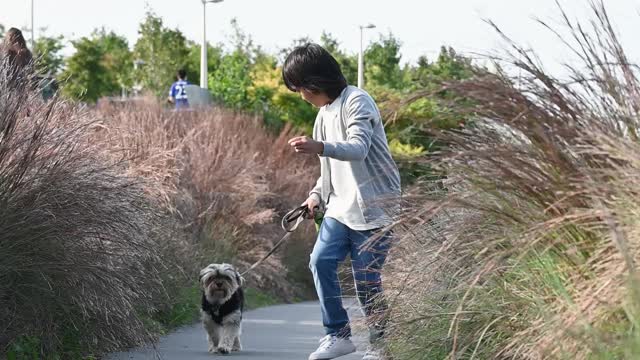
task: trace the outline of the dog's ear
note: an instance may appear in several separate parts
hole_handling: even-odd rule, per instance
[[[203,284],[202,283],[203,277],[208,273],[209,267],[207,267],[203,269],[199,272],[199,278],[198,276],[199,283]]]

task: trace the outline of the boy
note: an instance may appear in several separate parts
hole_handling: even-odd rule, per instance
[[[189,105],[185,87],[189,84],[187,80],[186,71],[180,68],[177,73],[177,81],[173,83],[170,90],[169,95],[168,101],[171,103],[175,103],[175,109],[181,109],[188,108]]]
[[[392,219],[399,209],[400,181],[398,169],[391,156],[380,114],[374,101],[367,93],[356,87],[348,86],[337,62],[325,49],[315,44],[307,44],[296,48],[287,56],[283,68],[284,82],[289,89],[300,94],[308,102],[320,109],[314,124],[313,138],[302,136],[289,140],[289,145],[298,153],[319,155],[322,174],[305,202],[312,215],[316,206],[327,209],[309,262],[321,307],[323,324],[327,335],[321,340],[318,349],[309,356],[310,360],[332,359],[354,352],[355,348],[350,339],[351,333],[348,316],[342,304],[340,286],[337,274],[338,265],[350,254],[358,299],[370,325],[370,348],[362,360],[382,360],[383,352],[381,338],[383,334],[385,305],[380,296],[382,291],[380,272],[389,249],[390,232],[383,229],[392,223]],[[377,240],[364,244],[374,235]]]

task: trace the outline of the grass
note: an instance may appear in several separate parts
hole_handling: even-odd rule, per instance
[[[166,311],[157,313],[152,316],[152,320],[155,321],[160,328],[161,333],[165,334],[170,331],[178,327],[190,324],[194,322],[198,315],[201,303],[201,294],[198,284],[193,284],[195,285],[182,287],[172,299],[173,305]]]
[[[461,109],[461,116],[474,118],[470,126],[455,132],[437,132],[438,139],[449,148],[422,161],[447,174],[447,178],[430,187],[434,191],[408,191],[408,204],[412,211],[385,273],[389,300],[392,304],[390,342],[396,359],[633,359],[640,358],[638,324],[640,301],[636,264],[640,256],[640,208],[635,200],[640,189],[640,146],[637,136],[640,120],[636,104],[640,87],[638,68],[626,56],[601,1],[592,3],[593,21],[587,26],[575,23],[560,9],[566,30],[551,29],[582,63],[567,66],[571,78],[565,82],[546,73],[532,51],[518,46],[496,28],[509,46],[506,56],[494,58],[498,70],[476,69],[473,79],[445,85],[452,94],[471,101],[472,109]]]
[[[254,288],[245,288],[245,297],[246,305],[247,309],[251,310],[274,305],[281,303],[279,299],[272,295]]]
[[[144,194],[144,179],[128,177],[121,163],[105,156],[100,145],[89,140],[95,120],[70,104],[59,101],[43,102],[36,91],[13,80],[18,79],[32,83],[32,75],[26,69],[16,73],[4,59],[0,58],[0,86],[7,90],[0,95],[0,229],[0,352],[15,344],[30,344],[39,339],[41,357],[62,351],[62,356],[86,349],[88,353],[135,345],[154,339],[134,314],[134,305],[143,308],[153,308],[153,298],[161,292],[159,272],[152,266],[162,263],[156,251],[171,234],[162,221],[162,212],[155,201]]]
[[[26,336],[18,339],[13,343],[11,345],[8,350],[6,355],[8,360],[36,360],[40,359],[40,352],[41,344],[39,339],[35,337]]]
[[[43,347],[45,346],[41,338],[32,336],[22,336],[15,340],[8,348],[5,355],[7,360],[40,360],[44,359],[51,360],[62,360],[71,359],[94,360],[98,358],[92,354],[88,354],[84,346],[77,341],[82,336],[72,331],[68,331],[62,336],[60,348],[54,352],[50,352],[43,356]]]
[[[155,198],[164,199],[167,209],[180,218],[179,224],[190,236],[181,247],[189,249],[192,244],[198,245],[187,255],[190,264],[189,273],[194,275],[202,267],[213,262],[231,262],[240,269],[246,268],[263,254],[282,235],[277,219],[304,199],[316,173],[313,168],[316,158],[297,155],[287,150],[285,141],[296,133],[286,127],[278,137],[266,132],[260,119],[218,109],[180,113],[165,111],[156,105],[137,105],[121,108],[105,104],[98,111],[104,130],[97,134],[97,140],[108,142],[107,148],[119,155],[121,149],[127,149],[127,156],[133,159],[129,172],[146,178],[152,185],[145,190]],[[247,279],[261,289],[272,289],[283,296],[283,300],[289,300],[302,295],[286,278],[290,258],[277,254],[261,267],[261,276]],[[310,228],[304,230],[301,250],[306,251],[312,244],[313,236]]]

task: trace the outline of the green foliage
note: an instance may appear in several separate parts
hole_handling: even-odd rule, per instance
[[[62,333],[61,346],[56,352],[45,352],[42,340],[36,336],[22,336],[8,346],[5,356],[7,360],[40,360],[44,359],[49,360],[96,360],[95,356],[86,353],[86,349],[78,342],[78,335],[79,330],[71,327],[69,327]]]
[[[460,55],[452,48],[442,47],[436,63],[430,63],[425,56],[420,57],[416,67],[412,68],[410,72],[411,83],[413,88],[427,88],[432,89],[443,81],[463,80],[470,78],[473,74],[472,70],[473,66],[471,59]]]
[[[265,115],[265,119],[271,128],[278,129],[285,123],[290,123],[301,129],[310,132],[317,112],[312,106],[305,101],[297,94],[292,92],[285,87],[282,78],[282,70],[274,57],[264,53],[260,53],[257,57],[252,67],[251,80],[252,84],[249,90],[249,96],[255,110],[262,111]]]
[[[112,79],[121,87],[131,87],[133,83],[132,80],[133,58],[126,39],[113,33],[114,32],[106,33],[102,30],[100,37],[102,42],[102,46],[105,52],[103,62],[107,71],[113,74]]]
[[[439,174],[434,172],[432,168],[428,163],[424,161],[424,156],[428,154],[428,149],[421,145],[413,145],[401,142],[398,138],[393,138],[389,143],[390,150],[399,168],[402,182],[405,186],[414,184],[417,180],[422,179],[434,180],[439,177]]]
[[[77,51],[66,60],[66,67],[61,76],[63,84],[62,93],[70,98],[91,102],[96,102],[100,97],[117,94],[122,87],[130,86],[131,82],[130,72],[132,67],[132,60],[126,39],[112,32],[108,33],[103,29],[93,33],[90,37],[85,37],[71,42]]]
[[[382,112],[387,115],[387,120],[389,124],[387,128],[392,137],[398,139],[403,143],[422,146],[426,148],[437,147],[429,133],[434,129],[443,130],[457,128],[465,125],[467,119],[460,116],[460,109],[469,105],[465,99],[455,98],[442,88],[447,82],[471,78],[473,66],[470,59],[460,56],[452,49],[443,47],[440,54],[435,62],[431,63],[425,57],[421,57],[417,66],[407,69],[407,80],[403,89],[396,89],[386,86],[374,87],[371,91],[378,101]],[[416,92],[419,96],[413,96]],[[410,97],[410,101],[404,100]]]
[[[278,304],[281,301],[275,297],[271,295],[254,288],[249,287],[245,289],[245,304],[248,309],[255,309],[259,308]]]
[[[276,57],[266,53],[259,48],[254,46],[251,37],[243,32],[234,19],[231,24],[233,29],[232,42],[232,49],[229,53],[223,54],[217,68],[210,74],[209,87],[212,94],[218,101],[229,107],[247,111],[262,113],[268,127],[275,130],[281,129],[284,123],[290,123],[301,129],[310,132],[317,111],[297,94],[293,93],[286,88],[282,80],[281,68]],[[309,39],[299,39],[293,46],[307,42]]]
[[[200,75],[201,45],[201,44],[190,40],[187,42],[188,52],[189,52],[184,67],[187,73],[187,77],[191,83],[199,83]],[[207,63],[208,73],[212,74],[220,65],[223,54],[223,48],[220,46],[213,46],[209,43],[207,46]]]
[[[176,72],[181,68],[187,68],[189,56],[191,52],[184,35],[177,29],[173,30],[166,27],[160,17],[149,11],[144,21],[140,25],[138,32],[140,36],[134,47],[133,58],[145,62],[134,73],[135,78],[144,88],[158,96],[164,96],[176,78]]]
[[[400,54],[401,42],[390,33],[386,36],[381,35],[379,42],[372,43],[366,50],[364,55],[365,71],[365,84],[373,86],[382,86],[394,89],[401,89],[404,84],[403,80],[404,76],[403,71],[400,66],[401,55]]]
[[[64,58],[61,51],[64,47],[64,39],[62,35],[58,36],[46,37],[48,36],[39,37],[35,42],[34,56],[36,57],[38,71],[42,74],[47,74],[55,76],[61,71],[64,63]]]
[[[417,66],[410,66],[400,69],[399,41],[390,34],[369,47],[367,70],[369,74],[367,85],[368,90],[376,100],[386,123],[387,135],[395,145],[395,155],[399,165],[403,182],[410,185],[420,178],[434,179],[443,175],[436,173],[427,165],[404,155],[410,149],[420,149],[431,152],[436,151],[444,145],[435,141],[432,134],[434,130],[445,130],[459,128],[466,124],[467,119],[459,115],[464,107],[469,105],[465,99],[455,98],[442,88],[447,82],[466,79],[472,76],[473,66],[470,59],[457,55],[453,49],[442,48],[441,52],[436,61],[432,63],[422,56]]]
[[[298,94],[289,92],[282,84],[272,98],[271,107],[271,113],[276,114],[281,121],[291,124],[304,131],[310,135],[318,110],[301,98]]]
[[[170,307],[163,311],[159,311],[153,315],[153,319],[161,328],[161,332],[166,332],[177,327],[190,324],[196,320],[200,306],[201,296],[200,289],[198,284],[193,284],[190,286],[185,286],[175,290],[175,294],[171,300],[172,304]]]
[[[6,355],[8,360],[36,360],[40,359],[40,348],[41,346],[40,341],[38,338],[31,336],[25,336],[20,338],[16,341],[14,343],[10,344]]]
[[[223,54],[217,67],[209,77],[209,88],[214,98],[229,107],[247,110],[253,108],[253,103],[249,97],[249,89],[252,83],[251,77],[252,59],[260,54],[260,50],[254,47],[251,37],[243,32],[240,28],[236,19],[232,19],[231,24],[233,29],[232,40],[232,51],[228,53]]]
[[[245,109],[251,106],[251,102],[248,96],[248,89],[251,85],[250,70],[251,66],[248,56],[241,51],[237,50],[232,53],[224,55],[218,68],[210,75],[209,82],[209,87],[211,92],[215,98],[221,101],[226,105],[238,109]]]
[[[397,139],[392,139],[389,143],[390,150],[394,157],[402,158],[406,158],[410,159],[420,157],[425,155],[427,151],[423,146],[417,145],[419,146],[414,146],[410,144],[404,144]]]

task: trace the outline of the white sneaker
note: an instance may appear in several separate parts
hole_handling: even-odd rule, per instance
[[[320,345],[316,351],[311,354],[308,359],[311,360],[329,360],[352,353],[356,351],[356,347],[349,338],[341,338],[334,336],[330,336],[328,335],[320,340]]]
[[[320,344],[324,344],[323,343],[328,340],[333,336],[331,335],[326,335],[326,336],[318,340],[319,345]]]

